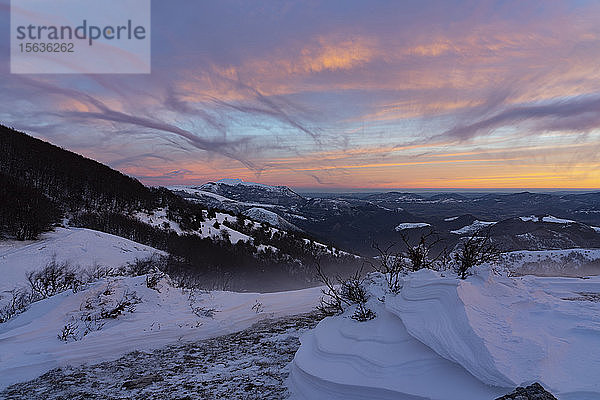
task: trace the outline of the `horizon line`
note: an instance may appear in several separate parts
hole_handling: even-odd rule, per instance
[[[266,186],[285,186],[297,192],[310,193],[340,193],[369,192],[377,193],[388,192],[440,192],[461,192],[470,193],[487,192],[491,193],[496,192],[506,192],[510,193],[529,192],[539,193],[550,192],[599,192],[600,188],[572,188],[566,187],[558,188],[554,187],[542,188],[528,188],[520,187],[506,188],[502,187],[498,188],[491,187],[475,188],[447,187],[426,187],[422,188],[398,187],[392,188],[370,187],[339,187],[335,186],[329,187],[313,187],[259,183]],[[198,183],[163,185],[167,187],[193,187],[200,186],[206,183],[215,182],[220,180],[214,180],[202,183]],[[157,187],[162,185],[147,185]],[[249,183],[255,183],[253,182],[243,181]]]

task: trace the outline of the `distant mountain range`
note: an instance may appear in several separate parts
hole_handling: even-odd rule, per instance
[[[467,196],[456,193],[446,193],[430,195],[395,192],[364,194],[323,195],[315,194],[305,197],[284,186],[270,186],[247,182],[237,179],[224,179],[199,186],[175,187],[170,188],[186,199],[210,206],[227,209],[233,212],[244,212],[261,208],[273,218],[272,214],[278,214],[280,223],[289,224],[322,240],[365,255],[374,255],[373,243],[401,242],[400,235],[404,234],[415,242],[424,231],[435,230],[444,240],[444,246],[453,247],[461,238],[485,227],[490,228],[490,234],[507,250],[533,250],[581,247],[600,247],[600,193],[566,194],[555,195],[524,192],[511,194],[500,194],[494,193],[475,196]]]

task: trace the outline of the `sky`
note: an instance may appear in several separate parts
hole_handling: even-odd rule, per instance
[[[241,178],[248,181],[313,189],[468,188],[600,188],[600,1],[421,1],[285,1],[219,1],[165,0],[152,2],[151,41],[151,74],[27,75],[10,73],[9,0],[0,0],[0,122],[101,162],[152,185],[198,184],[222,178]]]

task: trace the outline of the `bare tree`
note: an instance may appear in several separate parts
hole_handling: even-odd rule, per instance
[[[474,233],[465,241],[460,244],[458,251],[455,251],[454,258],[457,263],[457,272],[460,279],[465,279],[469,274],[469,270],[475,266],[487,262],[493,262],[498,260],[502,253],[500,250],[492,241],[489,228],[485,230],[479,230]]]
[[[424,268],[433,269],[435,264],[445,253],[445,249],[437,254],[439,255],[430,258],[433,248],[439,243],[443,241],[434,230],[430,230],[429,232],[421,235],[417,244],[413,246],[406,234],[401,234],[401,238],[407,249],[406,252],[406,256],[410,261],[410,267],[412,271],[417,271]]]
[[[405,270],[406,266],[404,262],[403,253],[391,251],[397,243],[392,243],[383,249],[377,243],[373,243],[372,246],[379,254],[377,258],[378,263],[370,263],[373,269],[385,276],[389,290],[396,294],[401,287],[400,275]]]
[[[32,296],[31,292],[24,288],[15,288],[9,292],[11,297],[9,303],[2,307],[0,307],[0,324],[7,321],[14,316],[23,312],[26,311],[29,306],[32,302]]]
[[[378,252],[377,263],[370,263],[373,268],[385,276],[390,292],[397,293],[401,288],[401,276],[404,271],[417,271],[424,268],[428,268],[432,269],[439,260],[446,254],[446,250],[439,252],[437,256],[431,257],[434,247],[443,240],[432,230],[427,233],[421,235],[416,245],[411,244],[410,240],[405,234],[400,235],[406,248],[405,252],[396,251],[391,250],[398,244],[393,242],[384,248],[380,247],[377,243],[373,243],[372,247]]]
[[[364,285],[364,279],[362,276],[362,268],[356,271],[353,275],[346,279],[337,276],[335,285],[332,280],[324,273],[318,261],[317,260],[316,265],[317,278],[324,284],[326,288],[322,290],[323,295],[320,305],[316,308],[323,314],[329,316],[343,313],[347,307],[356,305],[356,308],[351,318],[361,322],[367,321],[372,319],[376,316],[374,312],[366,306],[369,296]]]
[[[323,296],[317,310],[323,314],[329,316],[338,314],[344,312],[344,306],[345,302],[336,288],[333,282],[323,271],[319,262],[317,261],[315,266],[317,278],[326,286],[322,291]]]

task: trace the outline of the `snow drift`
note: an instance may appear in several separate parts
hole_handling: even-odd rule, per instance
[[[578,278],[511,277],[484,266],[477,273],[466,280],[458,280],[454,274],[423,270],[406,276],[398,295],[383,292],[381,279],[377,279],[368,286],[372,294],[368,305],[378,314],[374,320],[362,323],[350,319],[348,312],[340,316],[325,319],[311,332],[302,337],[302,344],[293,362],[290,384],[295,399],[344,399],[348,398],[466,400],[492,399],[510,391],[516,386],[538,381],[561,400],[600,400],[600,293],[600,277]]]

